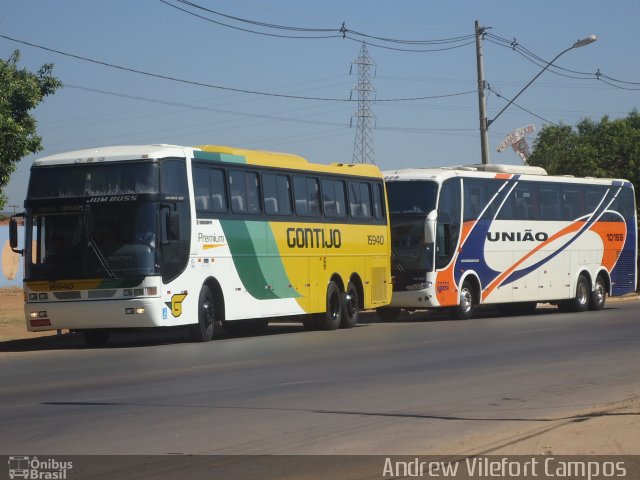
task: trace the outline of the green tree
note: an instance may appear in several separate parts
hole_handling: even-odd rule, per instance
[[[45,96],[52,94],[63,85],[58,79],[52,76],[53,64],[45,64],[35,73],[17,67],[21,52],[16,50],[7,61],[0,59],[0,210],[7,201],[3,191],[18,163],[24,156],[42,150],[41,138],[36,133],[36,119],[28,113],[40,103]]]
[[[529,164],[545,168],[549,174],[619,178],[629,179],[635,185],[637,206],[640,192],[640,114],[635,109],[625,118],[611,120],[606,115],[598,123],[588,119],[581,120],[575,128],[565,125],[543,127],[535,139]]]

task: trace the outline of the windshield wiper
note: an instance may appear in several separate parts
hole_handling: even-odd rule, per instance
[[[117,278],[113,271],[110,268],[106,259],[95,241],[92,236],[88,237],[89,244],[99,261],[104,270],[108,274],[111,279],[115,279]]]

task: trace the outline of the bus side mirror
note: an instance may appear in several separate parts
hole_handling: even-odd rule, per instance
[[[437,210],[432,210],[425,219],[424,232],[424,238],[426,244],[434,243],[436,236],[436,226],[438,214],[437,215]]]
[[[24,254],[24,250],[20,249],[17,249],[18,245],[18,233],[17,226],[18,226],[16,218],[20,217],[24,218],[24,214],[13,215],[10,219],[9,228],[9,241],[11,250],[15,253],[22,255]]]

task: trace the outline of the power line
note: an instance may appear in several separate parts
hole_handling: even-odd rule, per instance
[[[220,22],[196,13],[190,11],[168,2],[165,0],[159,0],[160,2],[173,8],[188,14],[212,23],[229,28],[249,33],[274,37],[284,38],[305,39],[317,39],[340,38],[343,36],[337,31],[332,35],[317,35],[313,36],[305,35],[290,35],[276,34],[258,31],[235,26]],[[197,7],[209,11],[213,11],[203,8],[205,7]]]
[[[349,29],[344,21],[339,28],[314,28],[280,25],[258,21],[226,14],[187,0],[173,0],[173,1],[195,9],[238,22],[269,29],[281,31],[292,31],[306,35],[277,34],[236,26],[201,15],[164,0],[158,0],[162,3],[182,12],[221,26],[249,33],[274,37],[297,39],[316,39],[339,38],[348,39],[360,43],[364,42],[370,46],[397,51],[419,53],[444,51],[464,47],[474,42],[474,35],[466,35],[441,39],[419,40],[399,39],[377,36]],[[421,49],[382,45],[378,43],[374,43],[370,40],[398,45],[424,46],[435,45],[456,44],[440,48]],[[319,36],[318,33],[326,33]]]
[[[245,117],[257,118],[278,121],[338,127],[349,129],[349,124],[345,123],[320,121],[290,117],[234,111],[199,105],[188,104],[128,94],[86,87],[77,85],[65,84],[65,88],[70,88],[86,92],[114,96],[122,98],[150,103],[195,110],[206,111]],[[452,135],[456,132],[474,131],[476,129],[452,128],[437,128],[431,129],[427,128],[395,127],[375,126],[374,129],[398,132],[411,133],[439,133]]]
[[[289,122],[330,126],[348,127],[347,123],[328,122],[289,117],[283,117],[272,115],[235,111],[199,105],[175,102],[109,91],[74,85],[65,84],[66,87],[92,93],[96,93],[134,100],[163,105],[188,109],[219,113],[244,117],[257,118]]]
[[[325,29],[302,27],[297,27],[280,25],[262,22],[224,14],[202,6],[187,0],[174,0],[180,3],[185,4],[201,10],[221,16],[228,19],[263,27],[285,30],[311,32],[327,32],[339,30],[340,29]]]
[[[640,88],[625,87],[618,84],[633,85],[640,85],[640,82],[634,82],[617,79],[604,74],[598,69],[594,72],[585,72],[573,70],[554,64],[547,68],[552,73],[559,76],[580,80],[598,80],[612,87],[625,90],[640,90]],[[518,42],[515,38],[512,40],[489,33],[485,33],[487,41],[500,46],[511,49],[539,67],[544,67],[548,65],[548,62],[528,49]]]
[[[555,126],[561,126],[549,120],[544,118],[537,114],[521,106],[514,102],[513,101],[512,105],[547,123],[551,124]],[[499,93],[488,84],[487,85],[487,89],[495,94],[499,98],[501,98],[511,103],[511,99],[505,97]]]
[[[143,71],[135,68],[122,66],[62,51],[0,34],[1,38],[42,50],[83,61],[119,70],[144,76],[166,80],[189,85],[216,89],[254,95],[301,100],[343,102],[354,102],[358,100],[347,98],[318,97],[283,94],[254,90],[236,88],[183,79],[171,76]],[[399,98],[377,99],[376,102],[399,102],[436,99],[459,96],[468,94],[475,93],[475,90],[446,94],[414,97]]]

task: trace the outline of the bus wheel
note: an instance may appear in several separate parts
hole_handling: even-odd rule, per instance
[[[84,330],[83,335],[86,343],[91,347],[101,347],[105,346],[108,342],[109,338],[109,330],[97,330]]]
[[[583,312],[589,307],[590,292],[588,280],[586,276],[582,274],[580,274],[577,281],[575,297],[566,303],[565,308],[561,308],[562,311]]]
[[[325,330],[335,330],[340,326],[342,315],[342,308],[343,306],[342,295],[338,286],[335,282],[331,281],[327,285],[326,306],[326,311],[320,314],[316,317],[318,328]]]
[[[460,293],[460,298],[458,306],[453,308],[453,313],[454,317],[458,319],[465,320],[471,318],[474,310],[474,289],[471,283],[467,281],[465,281],[462,286]]]
[[[357,324],[358,320],[359,298],[356,286],[351,282],[349,282],[346,292],[343,297],[342,314],[340,328],[352,328]]]
[[[201,290],[198,303],[198,323],[191,326],[190,331],[192,340],[196,342],[207,342],[212,340],[214,332],[215,322],[215,304],[214,297],[210,289],[207,285],[204,285]]]
[[[593,292],[591,292],[589,303],[589,309],[595,311],[603,309],[606,299],[606,284],[604,278],[599,274],[596,279]]]
[[[379,319],[383,322],[392,322],[398,319],[399,315],[400,317],[401,310],[400,308],[386,307],[380,307],[376,309],[376,313]]]

